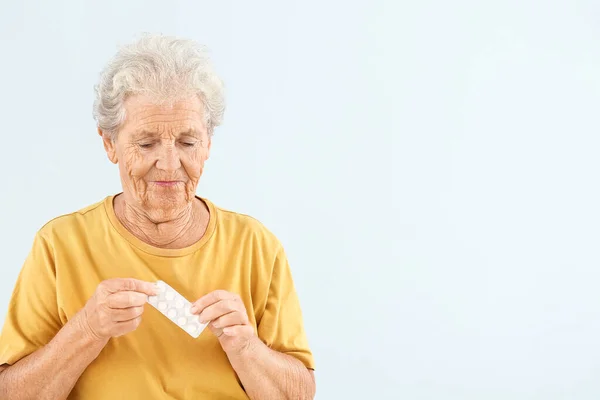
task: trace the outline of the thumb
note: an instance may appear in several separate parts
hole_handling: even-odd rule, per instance
[[[208,323],[208,327],[213,334],[218,338],[223,335],[223,329],[221,328],[217,328],[213,326],[212,321]]]

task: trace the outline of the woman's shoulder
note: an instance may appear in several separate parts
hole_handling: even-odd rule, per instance
[[[47,238],[57,235],[71,234],[78,230],[84,230],[89,226],[96,224],[101,219],[105,217],[106,213],[104,209],[106,198],[94,203],[86,205],[74,211],[56,216],[44,223],[37,233]]]
[[[268,243],[276,247],[280,247],[280,242],[274,233],[261,221],[256,217],[242,212],[234,211],[218,206],[213,205],[217,215],[217,229],[231,236],[250,236],[263,242]]]

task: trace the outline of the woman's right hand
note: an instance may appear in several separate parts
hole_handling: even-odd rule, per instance
[[[106,341],[112,337],[118,337],[135,330],[140,324],[144,306],[149,296],[156,295],[157,291],[155,284],[131,278],[116,278],[103,281],[98,286],[93,296],[88,300],[81,313],[83,327],[94,339]]]

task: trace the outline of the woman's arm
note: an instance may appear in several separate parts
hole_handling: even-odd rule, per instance
[[[0,372],[0,399],[36,399],[65,399],[68,395],[83,372],[99,354],[110,338],[123,335],[136,329],[139,325],[147,297],[156,294],[156,289],[153,284],[133,279],[116,278],[100,282],[94,294],[82,309],[62,327],[48,344]]]
[[[247,394],[252,400],[265,399],[279,399],[310,400],[314,399],[316,388],[314,372],[308,369],[297,359],[289,355],[272,350],[261,341],[258,337],[254,337],[247,347],[239,352],[227,355],[231,364],[241,381]]]
[[[107,340],[98,340],[86,331],[81,312],[79,313],[64,326],[48,344],[11,366],[4,365],[0,373],[0,398],[9,400],[34,399],[65,399],[68,395],[87,366],[96,358],[107,342]]]
[[[313,373],[301,361],[291,356],[271,349],[256,335],[249,321],[246,309],[239,295],[221,290],[216,290],[204,296],[195,302],[191,309],[192,314],[199,314],[201,322],[210,322],[208,327],[217,337],[233,368],[236,372],[251,400],[276,399],[310,400],[314,398],[316,387]]]

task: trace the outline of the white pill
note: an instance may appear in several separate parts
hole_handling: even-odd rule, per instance
[[[157,282],[157,284],[158,288],[162,290],[166,288],[166,286],[165,282],[161,281]]]
[[[171,319],[176,317],[177,313],[175,309],[170,309],[167,314],[170,319],[171,317]]]
[[[183,308],[184,304],[182,300],[177,300],[175,304],[176,308],[180,309]]]
[[[155,305],[157,302],[157,296],[149,296],[149,300],[148,300],[150,304]]]
[[[171,291],[168,291],[165,295],[166,300],[170,301],[174,299],[175,298],[175,294]]]
[[[158,308],[161,310],[166,310],[167,306],[168,305],[164,302],[159,302],[158,304]]]
[[[194,325],[187,325],[186,330],[190,334],[195,332],[196,330],[196,326]]]
[[[185,317],[180,317],[179,319],[178,317],[177,323],[182,326],[186,324],[187,320]]]
[[[186,316],[190,316],[191,315],[190,311],[190,307],[188,306],[186,306],[184,310],[184,312]]]

